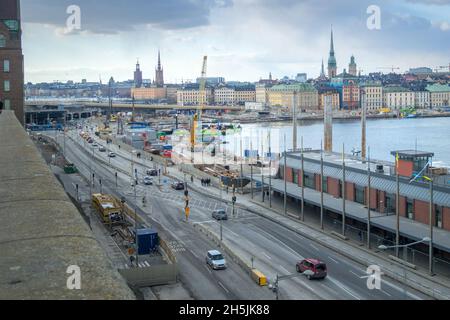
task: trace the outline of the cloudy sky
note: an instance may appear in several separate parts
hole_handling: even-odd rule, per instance
[[[354,54],[359,68],[364,73],[377,71],[390,72],[386,67],[396,66],[403,72],[411,67],[428,66],[433,68],[450,64],[450,0],[22,0],[23,39],[26,81],[36,82],[57,80],[96,81],[101,77],[104,82],[112,76],[117,80],[131,80],[137,57],[146,79],[153,79],[158,47],[161,51],[166,82],[179,83],[183,80],[194,79],[201,74],[202,55],[209,55],[208,76],[224,76],[228,80],[256,81],[272,72],[277,79],[286,75],[292,77],[301,72],[306,72],[309,77],[318,77],[322,59],[327,60],[329,49],[331,24],[335,35],[335,47],[339,72],[348,67],[350,56]],[[66,23],[69,16],[66,11],[69,5],[78,5],[81,10],[81,30],[65,33]],[[369,30],[367,23],[369,16],[367,10],[370,5],[377,5],[381,11],[381,30]]]

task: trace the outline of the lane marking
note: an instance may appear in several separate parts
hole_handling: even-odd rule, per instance
[[[220,281],[218,283],[227,293],[231,293],[230,292]]]
[[[383,290],[380,291],[390,297],[392,297],[392,295],[387,292]]]
[[[192,255],[198,259],[199,258],[197,254],[196,254],[191,250],[189,250]]]
[[[358,300],[361,300],[361,298],[356,295],[355,294],[351,292],[351,290],[346,287],[340,282],[339,281],[332,278],[333,277],[329,277],[327,278],[337,286],[346,292],[353,297]]]
[[[281,265],[279,265],[280,269],[287,274],[290,274],[290,272],[285,268]]]
[[[339,262],[331,257],[329,255],[328,258],[332,261],[337,264],[339,264]]]
[[[364,277],[362,276],[361,276],[352,271],[349,272],[351,273],[357,277],[358,278],[362,279]]]
[[[402,293],[404,293],[405,291],[405,289],[401,288],[396,285],[393,284],[388,281],[384,280],[382,280],[382,283],[384,283]],[[412,298],[416,300],[422,300],[422,298],[418,297],[418,296],[411,293],[407,290],[406,289],[406,295],[411,297]]]
[[[211,275],[212,273],[212,272],[209,266],[208,265],[204,265],[207,270]]]
[[[312,244],[310,244],[311,247],[317,251],[320,251],[317,247]]]
[[[270,260],[271,260],[273,259],[264,252],[261,253]]]

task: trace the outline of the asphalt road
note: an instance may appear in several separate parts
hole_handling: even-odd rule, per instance
[[[391,279],[383,278],[381,290],[368,290],[366,282],[366,271],[363,266],[342,256],[271,221],[244,210],[239,210],[237,217],[223,223],[223,236],[241,257],[254,257],[254,266],[273,280],[278,275],[295,275],[295,263],[304,258],[317,258],[327,263],[329,276],[324,280],[308,280],[304,277],[300,276],[280,281],[280,299],[380,299],[384,300],[397,299],[428,299],[423,294]],[[197,299],[246,299],[273,298],[273,294],[269,290],[256,287],[246,274],[238,266],[231,264],[229,269],[224,272],[210,272],[204,265],[204,255],[207,250],[212,249],[211,244],[192,228],[192,224],[201,223],[219,234],[219,224],[211,219],[211,211],[216,208],[226,208],[230,214],[232,210],[227,205],[196,192],[190,191],[192,211],[189,223],[184,222],[182,209],[185,205],[183,192],[167,188],[150,187],[137,185],[137,203],[141,205],[140,200],[144,194],[152,205],[151,217],[169,231],[171,235],[187,250],[180,252],[180,270],[186,270],[181,279],[192,291]],[[115,188],[114,170],[92,161],[92,147],[86,143],[86,152],[81,152],[80,148],[67,139],[66,143],[68,156],[79,166],[76,160],[83,162],[80,169],[90,173],[90,162],[97,176],[110,177],[108,183]],[[127,197],[127,201],[134,202],[134,188],[131,187],[130,176],[132,169],[130,154],[122,150],[112,150],[119,156],[111,160],[111,165],[130,173],[126,175],[119,172],[119,188]],[[95,150],[93,157],[109,161],[106,155]],[[134,164],[141,178],[143,174],[145,166]],[[247,282],[251,285],[251,290],[247,290]],[[153,167],[153,163],[145,163],[149,167]],[[232,288],[233,284],[240,285]],[[168,183],[170,179],[164,178]]]
[[[229,259],[227,260],[228,266],[227,270],[215,271],[211,270],[205,263],[206,251],[218,248],[212,242],[194,230],[191,224],[185,222],[183,213],[180,206],[163,198],[155,198],[148,207],[142,208],[141,198],[145,192],[149,198],[151,194],[160,192],[156,186],[145,186],[137,185],[135,202],[134,191],[130,183],[130,177],[118,171],[118,188],[116,188],[116,181],[114,175],[116,171],[96,161],[92,161],[92,154],[84,151],[67,137],[66,142],[66,157],[75,164],[82,174],[88,177],[94,172],[96,181],[92,191],[110,193],[120,197],[124,196],[129,204],[138,203],[137,212],[148,224],[154,226],[159,232],[163,233],[176,253],[179,264],[180,276],[181,281],[195,299],[202,300],[218,300],[273,299],[275,295],[266,288],[261,288],[237,265]],[[125,160],[121,158],[111,159],[111,164],[115,166],[121,166]],[[96,150],[94,156],[102,157],[107,161],[106,153],[101,153]],[[102,179],[102,187],[100,188],[99,179]],[[87,148],[91,148],[89,144],[86,144]]]

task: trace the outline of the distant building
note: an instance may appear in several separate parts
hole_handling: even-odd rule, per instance
[[[336,76],[337,74],[337,62],[335,56],[334,45],[333,34],[333,30],[331,30],[331,37],[330,52],[328,62],[328,78],[330,78],[330,79]]]
[[[419,90],[421,91],[414,91],[415,103],[415,107],[421,109],[426,109],[431,108],[431,95],[429,91],[423,90]]]
[[[433,70],[431,68],[425,67],[421,67],[417,68],[410,68],[409,73],[415,75],[425,74],[429,74],[433,73]]]
[[[324,110],[326,96],[331,96],[332,108],[334,110],[339,110],[340,106],[340,94],[338,90],[337,89],[325,84],[321,84],[321,85],[316,86],[319,96],[319,108],[320,110]]]
[[[449,106],[450,96],[450,85],[437,84],[433,84],[426,87],[426,91],[430,92],[431,98],[430,96],[431,102],[431,104],[433,108],[440,107],[447,107]]]
[[[140,70],[140,66],[139,61],[137,61],[136,66],[136,70],[134,72],[134,83],[136,88],[141,88],[142,86],[143,81],[142,76],[142,71]]]
[[[384,103],[386,107],[392,110],[398,110],[404,108],[411,107],[415,107],[415,97],[414,92],[409,89],[399,86],[390,86],[384,87],[383,91],[384,99]]]
[[[225,78],[221,77],[207,77],[206,80],[207,85],[216,86],[220,84],[225,84]],[[202,79],[201,77],[196,79],[196,83],[199,84]]]
[[[160,51],[158,51],[158,63],[157,67],[155,71],[155,84],[157,87],[161,87],[164,86],[164,72],[161,64]]]
[[[274,85],[266,83],[265,83],[257,83],[255,87],[255,100],[257,103],[261,103],[265,105],[268,105],[269,101],[269,92],[270,88]]]
[[[307,74],[305,73],[298,73],[295,79],[297,82],[304,83],[307,81]]]
[[[355,110],[359,108],[360,106],[360,88],[357,82],[353,80],[351,80],[342,85],[342,108],[346,110]]]
[[[308,110],[317,110],[319,106],[319,100],[318,91],[315,87],[310,84],[279,84],[281,85],[276,85],[269,89],[269,105],[273,107],[279,107],[286,108],[292,111],[294,92],[298,93],[297,94],[297,109]]]
[[[160,100],[167,99],[167,88],[163,87],[156,87],[144,88],[140,87],[142,88],[132,88],[131,91],[132,97],[133,95],[136,100],[153,100],[157,101]]]
[[[366,106],[368,111],[374,111],[379,110],[383,108],[383,88],[381,82],[382,81],[368,81],[362,84],[361,85],[361,91],[364,90],[365,96],[365,100]]]
[[[353,76],[357,76],[357,65],[355,61],[355,58],[352,54],[351,59],[349,65],[349,74]]]
[[[199,84],[188,84],[178,90],[177,91],[177,104],[180,106],[198,106],[201,101],[205,101],[205,99],[201,99],[202,94],[204,98],[205,92],[200,93]],[[208,105],[213,104],[214,98],[214,94],[212,89],[209,85],[206,88],[206,101]]]
[[[20,4],[20,0],[1,0],[0,3],[0,110],[13,110],[19,121],[24,125],[24,68],[21,39],[22,35],[21,27]]]
[[[256,95],[255,86],[250,85],[244,86],[232,86],[226,85],[228,86],[220,86],[214,90],[214,102],[219,105],[243,105],[247,102],[256,102]]]

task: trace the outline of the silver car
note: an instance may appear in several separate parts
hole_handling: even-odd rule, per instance
[[[226,269],[226,262],[223,256],[219,251],[215,250],[212,250],[207,252],[206,263],[213,269],[215,270]]]

